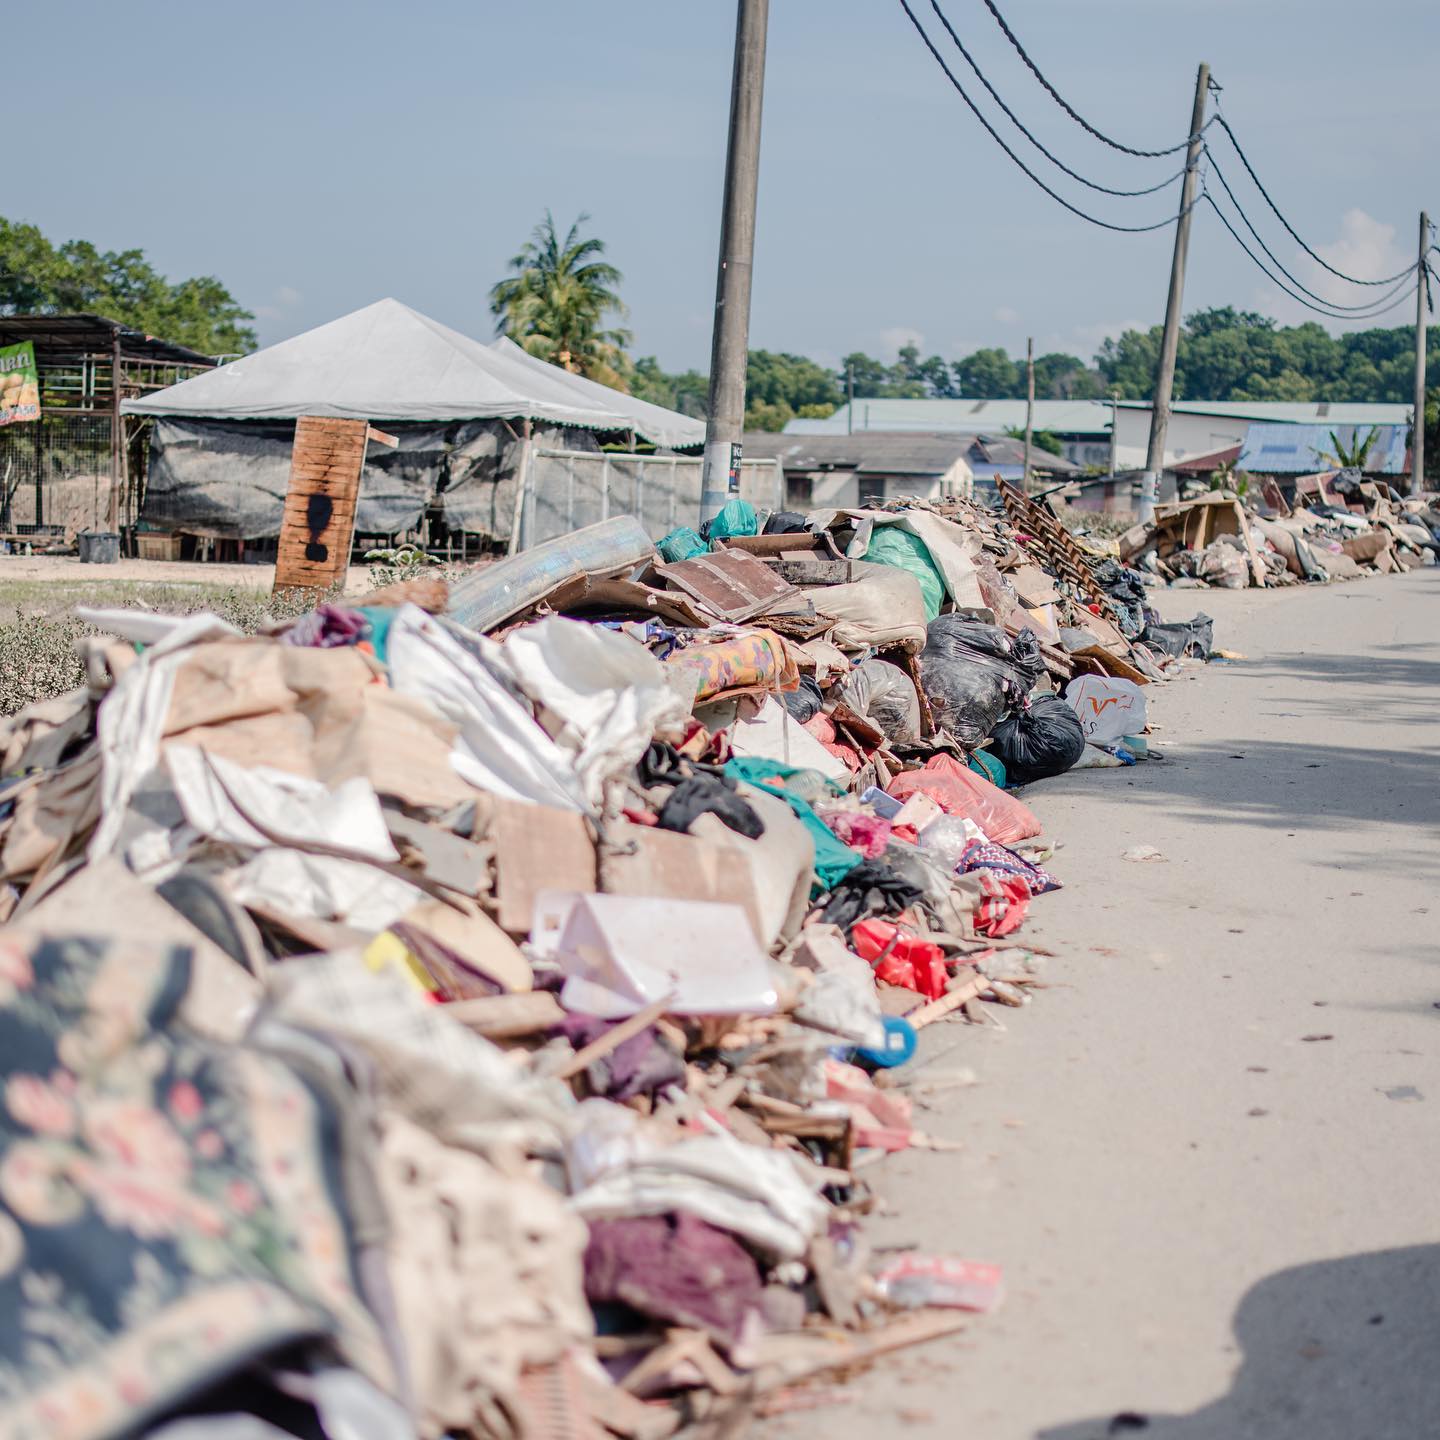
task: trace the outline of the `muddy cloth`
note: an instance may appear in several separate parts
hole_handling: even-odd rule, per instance
[[[676,785],[689,776],[699,774],[718,776],[724,772],[721,765],[693,759],[668,742],[653,740],[637,764],[636,773],[642,787],[649,788],[658,785]]]
[[[653,1025],[621,1043],[607,1055],[591,1063],[584,1072],[593,1094],[623,1103],[639,1095],[651,1095],[665,1086],[675,1084],[684,1085],[686,1074],[684,1060]],[[613,1029],[613,1022],[574,1013],[566,1017],[559,1028],[578,1051]]]
[[[1143,643],[1165,654],[1177,657],[1185,656],[1209,661],[1213,648],[1213,619],[1199,612],[1189,622],[1160,622],[1154,619],[1148,624],[1142,637]]]
[[[1012,640],[1001,628],[957,615],[940,616],[927,627],[926,645],[920,656],[922,684],[930,700],[935,719],[965,748],[974,748],[987,738],[1006,711],[1022,702],[1044,669],[1038,638],[1026,627]]]
[[[1128,639],[1136,639],[1145,628],[1147,619],[1145,586],[1136,574],[1114,559],[1107,559],[1094,566],[1093,572],[1096,581],[1113,603],[1118,615],[1120,632]]]
[[[352,1216],[344,1192],[343,1118],[332,1101],[276,1055],[258,1047],[213,1044],[176,1019],[192,978],[192,953],[184,947],[71,937],[0,945],[0,1064],[6,1104],[0,1119],[0,1360],[7,1378],[0,1402],[0,1433],[9,1436],[105,1436],[136,1433],[150,1420],[280,1347],[311,1338],[336,1341],[343,1356],[388,1389],[394,1382],[383,1340],[362,1297]]]
[[[714,814],[730,829],[752,840],[760,838],[764,833],[765,826],[754,810],[737,792],[733,781],[707,774],[697,774],[681,780],[657,814],[660,828],[688,834],[692,823],[702,814]]]
[[[848,873],[833,889],[821,917],[823,923],[836,925],[846,932],[858,921],[878,915],[896,915],[923,898],[924,892],[880,860],[864,860]]]
[[[1031,897],[1061,888],[1060,883],[1053,875],[1006,847],[995,842],[971,841],[962,852],[957,868],[960,873],[967,874],[980,870],[987,870],[999,875],[1021,881]]]
[[[367,637],[370,627],[367,617],[360,611],[330,604],[322,604],[314,610],[302,616],[279,637],[282,644],[320,648],[331,648],[353,645]]]
[[[592,1220],[584,1261],[586,1295],[595,1304],[621,1303],[644,1315],[679,1326],[699,1328],[728,1348],[739,1342],[748,1315],[761,1309],[762,1282],[757,1264],[745,1247],[732,1235],[686,1213],[659,1216]]]
[[[1061,696],[1041,694],[1025,708],[1003,719],[992,732],[991,745],[1004,767],[1001,784],[1007,779],[1012,785],[1021,785],[1064,773],[1080,759],[1085,750],[1085,736],[1075,711]]]

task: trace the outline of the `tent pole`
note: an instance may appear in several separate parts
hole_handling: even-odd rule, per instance
[[[508,554],[515,555],[521,550],[523,514],[528,491],[528,478],[531,455],[532,421],[528,417],[522,421],[521,453],[517,473],[513,518]]]

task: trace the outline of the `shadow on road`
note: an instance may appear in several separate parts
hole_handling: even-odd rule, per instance
[[[1035,1440],[1106,1440],[1119,1435],[1153,1440],[1423,1440],[1440,1426],[1440,1246],[1421,1246],[1351,1256],[1284,1270],[1258,1283],[1242,1298],[1234,1318],[1234,1334],[1243,1358],[1227,1395],[1187,1415],[1166,1415],[1129,1411],[1042,1430]]]

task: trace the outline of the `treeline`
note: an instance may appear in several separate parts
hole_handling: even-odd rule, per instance
[[[138,249],[102,252],[89,242],[74,240],[53,245],[36,226],[0,219],[0,314],[95,313],[210,355],[246,353],[256,347],[256,332],[246,323],[255,317],[239,305],[220,281],[207,276],[171,282],[157,272]]]
[[[1408,402],[1413,394],[1413,328],[1374,329],[1333,336],[1316,323],[1282,327],[1266,316],[1227,307],[1196,312],[1185,321],[1178,349],[1176,399],[1359,402]],[[798,354],[757,350],[749,354],[746,428],[779,431],[793,417],[828,416],[845,401],[848,367],[857,398],[1018,398],[1026,393],[1025,362],[1000,348],[983,348],[955,362],[936,355],[922,359],[916,347],[906,346],[893,365],[856,351],[834,371]],[[1052,353],[1035,358],[1036,396],[1043,399],[1149,398],[1152,393],[1162,327],[1129,331],[1103,344],[1090,365],[1074,355]],[[708,388],[706,375],[694,370],[670,375],[650,356],[636,362],[630,388],[638,395],[689,414],[703,417]],[[1427,334],[1430,368],[1440,365],[1440,329]]]

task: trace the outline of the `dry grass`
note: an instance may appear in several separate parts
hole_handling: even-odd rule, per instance
[[[303,613],[334,596],[310,591],[293,591],[275,595],[255,589],[197,584],[170,584],[127,581],[67,582],[18,582],[0,584],[0,715],[9,715],[33,702],[61,694],[83,683],[83,668],[76,653],[76,642],[90,631],[73,613],[76,606],[141,609],[179,615],[210,611],[250,634],[277,620]]]

